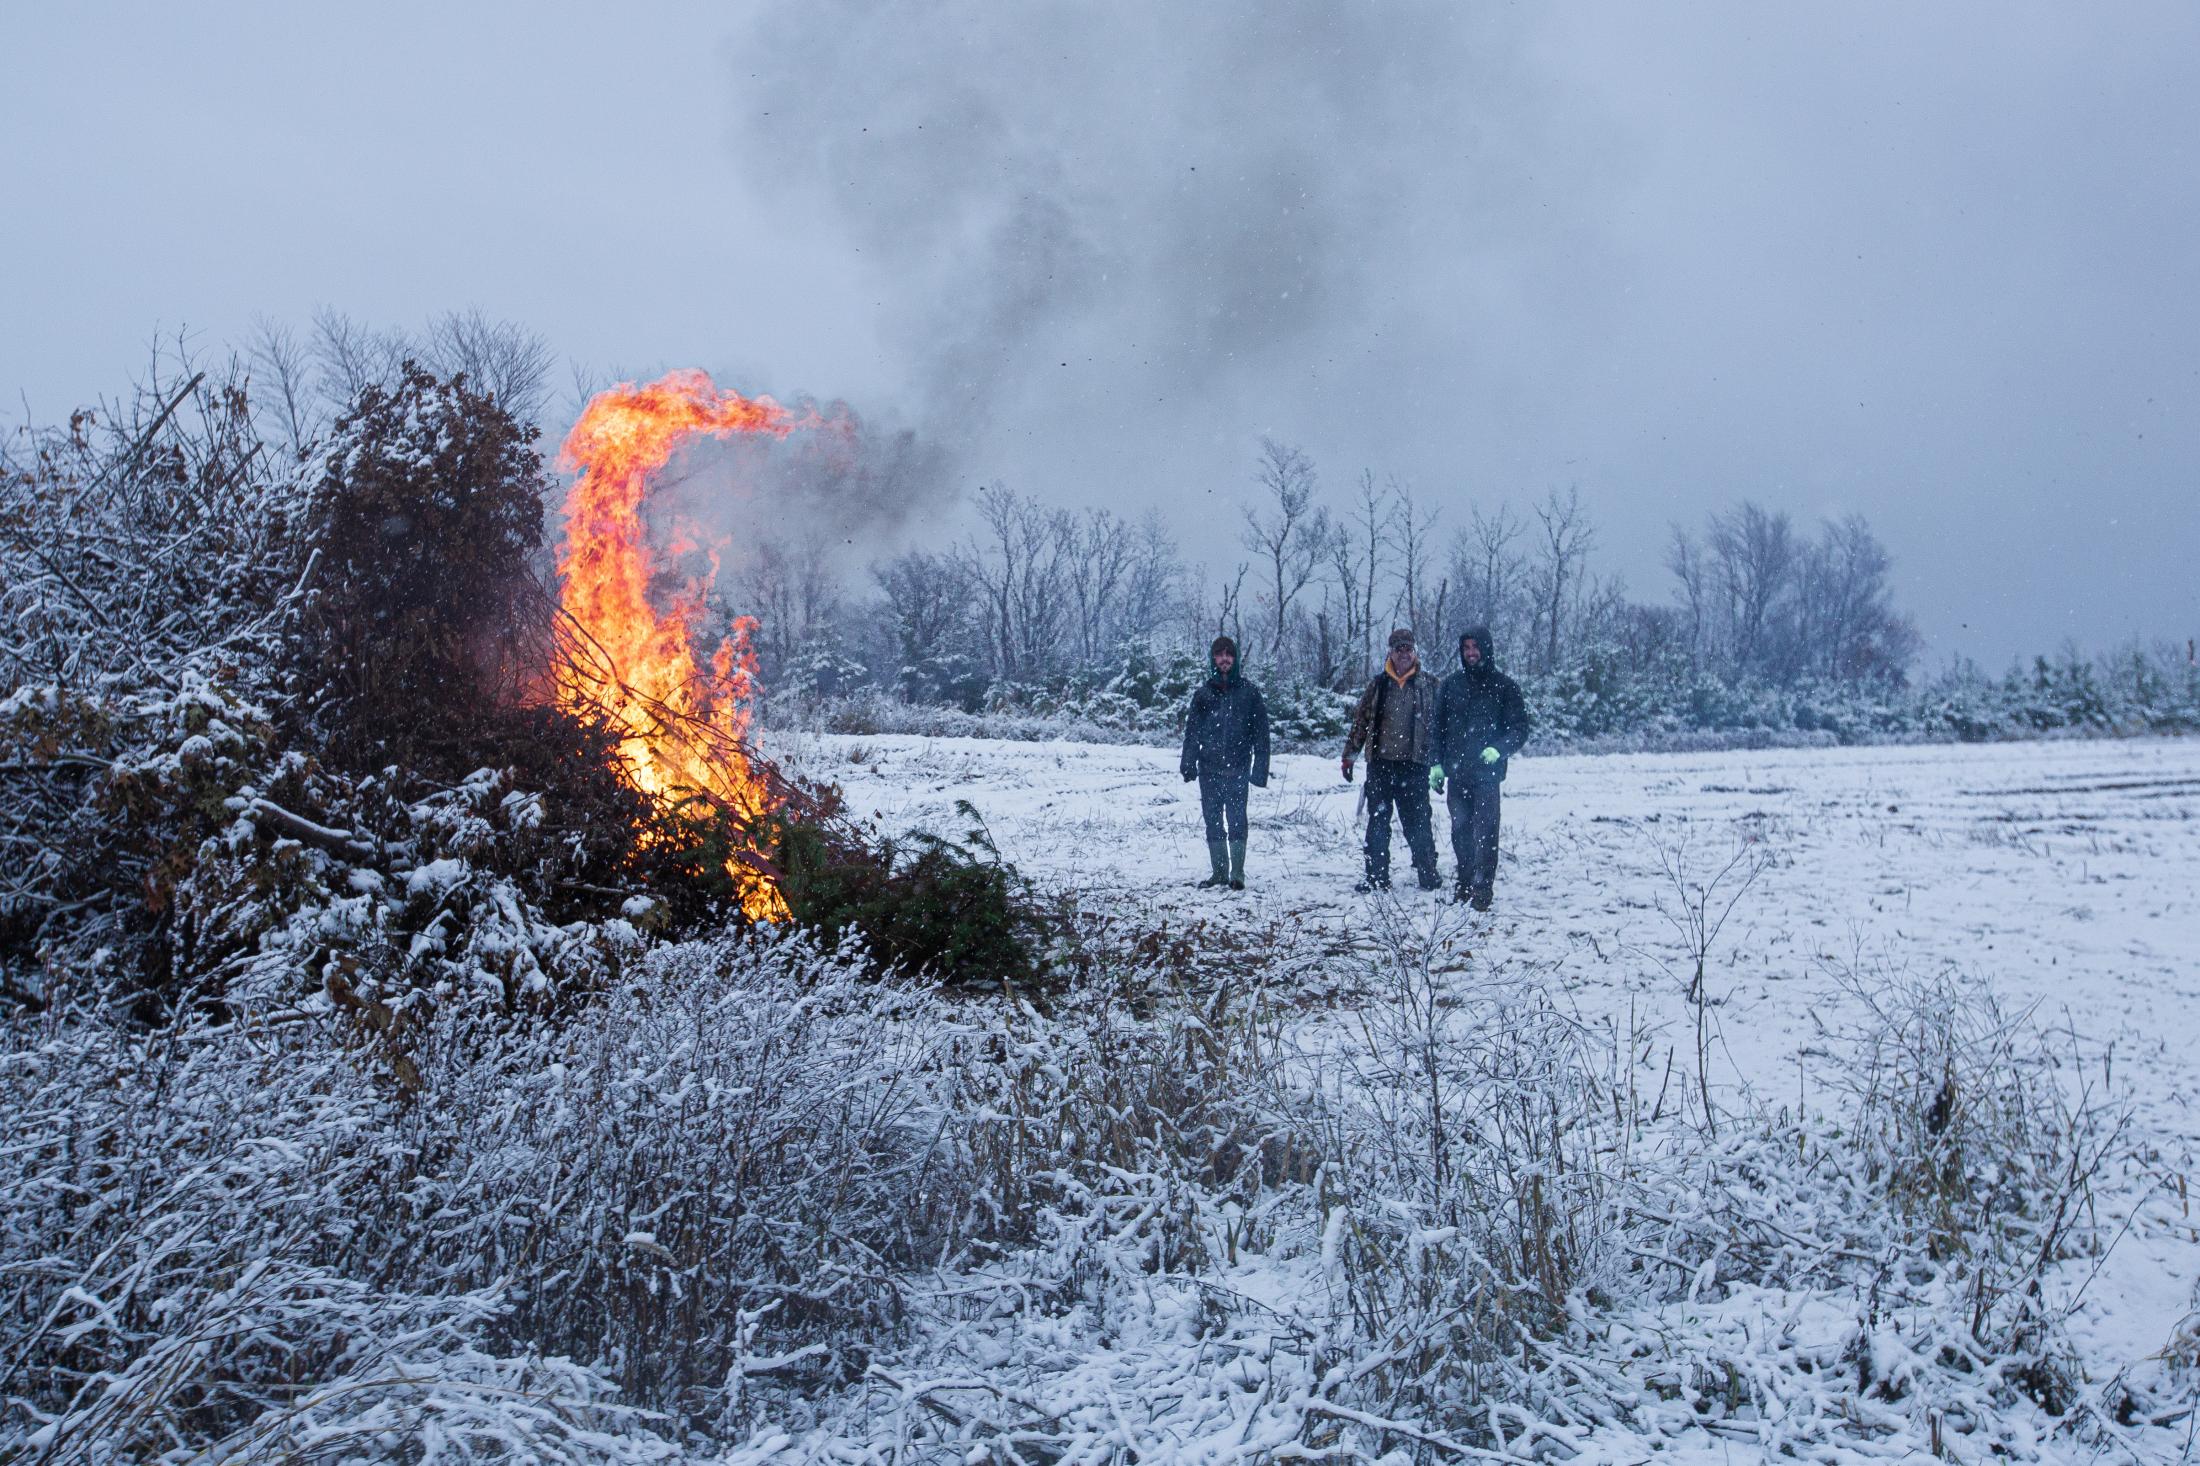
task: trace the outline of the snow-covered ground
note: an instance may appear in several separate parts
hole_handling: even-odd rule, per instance
[[[2051,743],[1522,759],[1508,782],[1498,909],[1480,922],[1478,961],[1534,980],[1584,1014],[1659,1032],[1658,1049],[1694,1041],[1677,883],[1710,881],[1740,849],[1757,871],[1711,951],[1712,1081],[1726,1100],[1819,1107],[1829,1080],[1825,1029],[1856,1019],[1841,971],[1953,969],[1974,977],[2045,1027],[2069,1033],[2070,1083],[2105,1080],[2132,1111],[2137,1147],[2162,1186],[2127,1172],[2102,1228],[2117,1242],[2070,1327],[2094,1380],[2145,1366],[2193,1311],[2200,1235],[2181,1198],[2200,1134],[2200,741]],[[1252,793],[1250,887],[1242,896],[1194,889],[1205,860],[1195,789],[1178,781],[1174,750],[1143,747],[852,736],[782,738],[772,750],[799,770],[840,783],[854,808],[890,829],[964,830],[958,800],[978,810],[1004,855],[1043,881],[1162,914],[1284,930],[1328,951],[1377,941],[1377,911],[1350,890],[1360,864],[1355,787],[1326,758],[1280,757],[1270,787]],[[1452,865],[1441,799],[1435,828],[1447,885]],[[1349,1011],[1353,994],[1329,990],[1313,1006]],[[1392,858],[1401,877],[1410,871],[1401,841]],[[1408,908],[1440,899],[1409,891]]]

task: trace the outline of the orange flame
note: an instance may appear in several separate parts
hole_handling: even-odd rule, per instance
[[[590,400],[561,447],[559,467],[578,474],[565,502],[565,539],[558,556],[563,608],[601,651],[601,660],[575,656],[557,693],[563,707],[607,716],[621,735],[619,746],[631,782],[651,796],[674,799],[702,793],[721,802],[747,823],[772,811],[772,794],[745,754],[756,684],[752,618],[738,618],[705,672],[695,660],[691,637],[708,585],[693,582],[670,608],[660,613],[647,596],[654,560],[639,513],[653,477],[690,436],[758,433],[784,436],[802,423],[769,399],[719,390],[701,370],[675,371],[646,386],[622,384]],[[770,875],[737,856],[727,863],[745,912],[754,920],[776,921],[791,914]]]

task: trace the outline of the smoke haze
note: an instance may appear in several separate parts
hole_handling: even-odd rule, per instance
[[[528,0],[367,7],[18,7],[0,103],[14,202],[0,234],[0,402],[44,423],[124,381],[156,330],[190,327],[203,347],[245,339],[256,316],[303,323],[324,303],[388,324],[470,307],[533,327],[562,355],[632,380],[699,365],[729,387],[856,403],[868,438],[918,449],[923,472],[880,467],[818,529],[892,543],[960,533],[962,496],[994,477],[1054,503],[1166,512],[1193,557],[1226,574],[1261,434],[1305,446],[1335,498],[1364,467],[1401,475],[1456,528],[1472,504],[1578,486],[1602,533],[1597,563],[1644,600],[1666,597],[1665,527],[1750,496],[1803,522],[1858,510],[1882,532],[1934,661],[2200,631],[2200,385],[2190,343],[2200,339],[2200,9],[2182,1],[1625,5],[791,3],[679,0],[622,9]]]
[[[1056,478],[1058,435],[1083,438],[1111,459],[1153,464],[1188,433],[1242,443],[1272,420],[1279,385],[1381,374],[1396,397],[1384,417],[1416,417],[1425,399],[1392,365],[1434,323],[1502,314],[1508,292],[1554,282],[1539,260],[1593,251],[1594,232],[1576,204],[1598,169],[1553,90],[1520,63],[1525,28],[1512,14],[1432,4],[1369,10],[1310,3],[1181,7],[886,7],[841,3],[775,9],[741,49],[743,164],[773,198],[835,218],[886,283],[882,310],[928,428]],[[1464,366],[1495,351],[1466,343]]]
[[[2157,5],[2088,16],[2033,6],[1548,11],[1447,5],[895,6],[840,3],[770,6],[736,48],[736,120],[743,173],[771,204],[838,230],[877,280],[878,319],[916,417],[969,465],[1052,499],[1166,506],[1227,562],[1256,434],[1304,443],[1337,489],[1363,466],[1399,472],[1461,522],[1467,505],[1579,483],[1636,593],[1662,597],[1665,526],[1748,495],[1809,521],[1860,509],[1881,525],[1899,554],[1901,590],[1939,648],[1995,655],[2056,640],[2174,632],[2200,618],[2200,605],[2163,536],[2200,544],[2193,375],[2171,343],[2200,325],[2200,296],[2180,259],[2200,211],[2193,155],[2172,140],[2197,136],[2195,12]]]

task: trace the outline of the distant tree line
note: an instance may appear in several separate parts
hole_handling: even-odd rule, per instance
[[[959,539],[851,563],[840,534],[758,531],[734,546],[714,597],[721,616],[754,615],[762,683],[777,712],[862,700],[873,722],[897,708],[1074,720],[1160,736],[1203,673],[1208,640],[1229,633],[1270,692],[1286,735],[1321,739],[1342,727],[1342,697],[1371,677],[1392,626],[1414,627],[1431,659],[1443,665],[1464,626],[1491,626],[1504,663],[1530,686],[1547,742],[1758,730],[1835,736],[1991,736],[2059,728],[2177,728],[2199,723],[2189,646],[2132,647],[2102,659],[2067,650],[1996,679],[1965,662],[1919,678],[1920,635],[1892,595],[1892,557],[1861,514],[1809,524],[1748,498],[1668,531],[1665,587],[1643,598],[1598,567],[1599,531],[1574,487],[1527,500],[1428,490],[1368,468],[1331,490],[1304,448],[1268,437],[1250,463],[1231,536],[1202,544],[1195,563],[1162,517],[1050,504],[1044,496],[994,481],[972,494],[970,527]],[[583,403],[594,384],[578,371],[556,405],[556,355],[537,333],[474,311],[445,313],[417,331],[385,330],[324,310],[303,330],[263,321],[240,356],[253,414],[271,447],[305,458],[363,391],[398,383],[408,360],[445,379],[460,377],[517,417],[538,422]],[[894,477],[917,449],[896,440],[884,450],[822,455],[786,486],[806,501],[832,499],[832,474]]]
[[[1597,566],[1598,533],[1576,489],[1547,491],[1523,510],[1506,501],[1438,500],[1397,479],[1362,470],[1340,500],[1325,499],[1313,459],[1300,447],[1264,439],[1241,502],[1234,556],[1221,566],[1192,564],[1162,518],[1063,508],[997,482],[975,493],[976,526],[952,545],[899,552],[859,577],[836,570],[825,546],[760,541],[750,568],[724,588],[725,612],[759,615],[763,681],[782,705],[825,706],[850,727],[945,726],[891,710],[949,709],[995,723],[1018,715],[1161,737],[1171,728],[1218,632],[1233,636],[1270,690],[1284,736],[1308,742],[1340,734],[1348,695],[1373,674],[1389,629],[1409,625],[1440,666],[1465,626],[1484,624],[1536,704],[1545,743],[1682,744],[1699,735],[1788,736],[1814,741],[2200,729],[2200,675],[2188,646],[2135,647],[2097,658],[2069,648],[1994,678],[1966,661],[1921,678],[1919,632],[1893,598],[1893,557],[1861,514],[1810,524],[1748,499],[1668,531],[1666,596],[1640,600]]]
[[[1748,501],[1711,515],[1700,530],[1674,525],[1668,557],[1675,590],[1666,602],[1639,602],[1593,564],[1598,535],[1576,490],[1548,492],[1522,512],[1505,501],[1441,505],[1399,480],[1362,472],[1340,504],[1324,501],[1313,461],[1300,447],[1264,440],[1240,511],[1235,558],[1221,567],[1192,565],[1158,515],[1130,519],[1104,508],[1064,509],[999,483],[976,491],[976,529],[948,547],[908,550],[872,566],[862,582],[837,572],[826,546],[759,541],[748,570],[725,589],[726,610],[758,615],[765,683],[783,691],[835,694],[870,685],[911,703],[980,708],[1029,702],[1040,690],[1104,684],[1138,659],[1200,653],[1214,634],[1233,635],[1261,676],[1280,684],[1344,693],[1372,675],[1388,630],[1409,625],[1429,648],[1449,647],[1466,625],[1488,625],[1513,668],[1544,679],[1589,661],[1686,671],[1693,678],[1785,688],[1811,681],[1901,688],[1920,646],[1913,624],[1892,602],[1891,557],[1861,515],[1800,529],[1788,515]]]

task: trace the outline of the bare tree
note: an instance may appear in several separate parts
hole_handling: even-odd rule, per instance
[[[990,669],[999,679],[1020,680],[1045,676],[1059,660],[1067,600],[1064,567],[1075,548],[1075,520],[1065,511],[1048,509],[1037,501],[996,483],[978,490],[978,509],[988,535],[965,542],[958,552],[964,569],[979,589],[979,620]]]
[[[1284,660],[1286,631],[1292,605],[1312,578],[1330,534],[1326,516],[1313,503],[1317,475],[1312,460],[1301,450],[1264,437],[1254,479],[1265,492],[1265,502],[1246,509],[1244,545],[1258,556],[1268,574],[1268,608],[1272,615],[1269,650],[1271,663],[1280,668]]]
[[[1679,584],[1678,598],[1684,617],[1686,641],[1692,662],[1699,670],[1705,665],[1710,649],[1707,639],[1711,632],[1711,617],[1714,609],[1711,576],[1702,545],[1679,524],[1671,525],[1666,563]]]
[[[1782,637],[1784,618],[1797,587],[1800,548],[1788,516],[1746,500],[1733,509],[1711,515],[1709,545],[1724,601],[1735,667],[1742,672],[1779,672],[1783,654],[1793,649]]]
[[[1121,634],[1125,637],[1156,630],[1177,606],[1186,578],[1173,536],[1157,511],[1148,510],[1130,537],[1131,560],[1124,578],[1120,622]]]
[[[1463,621],[1477,621],[1490,627],[1500,644],[1510,646],[1521,619],[1520,606],[1527,561],[1517,545],[1527,526],[1502,502],[1493,513],[1473,508],[1468,528],[1454,537],[1452,544],[1452,577],[1458,587],[1459,609]]]
[[[1860,513],[1824,523],[1816,540],[1802,551],[1797,597],[1801,665],[1816,674],[1851,680],[1877,676],[1901,677],[1916,652],[1918,638],[1913,624],[1893,608],[1890,580],[1893,559]]]
[[[293,461],[303,461],[327,427],[326,412],[315,387],[312,351],[291,327],[262,316],[255,320],[247,352],[254,379],[253,405],[263,421],[270,422]]]
[[[1125,584],[1132,571],[1137,554],[1130,525],[1107,509],[1088,508],[1073,527],[1074,551],[1068,558],[1066,579],[1075,604],[1078,653],[1083,666],[1095,667],[1109,650]]]
[[[402,333],[373,329],[332,308],[325,307],[314,314],[309,348],[318,376],[318,387],[324,402],[333,412],[340,412],[368,386],[393,382],[406,356],[415,354],[413,346]]]
[[[1241,611],[1244,583],[1249,572],[1249,566],[1241,561],[1231,577],[1222,583],[1215,625],[1215,635],[1227,635],[1242,642],[1243,638]]]
[[[1437,585],[1431,588],[1433,535],[1441,512],[1433,507],[1422,510],[1410,487],[1391,480],[1391,493],[1396,506],[1396,541],[1400,560],[1398,609],[1402,622],[1428,637],[1441,638],[1446,628],[1445,618],[1450,591],[1450,577],[1437,577]]]
[[[842,608],[840,581],[824,542],[814,537],[791,544],[771,535],[755,540],[752,559],[740,577],[741,608],[759,618],[754,643],[767,687],[780,679],[803,654],[831,640]]]
[[[474,390],[490,396],[514,416],[530,422],[537,420],[549,397],[550,375],[557,358],[541,335],[515,323],[492,320],[476,307],[463,311],[446,313],[433,320],[421,345],[425,363],[445,377],[465,374]]]
[[[1578,596],[1588,554],[1595,546],[1595,534],[1580,504],[1577,488],[1570,487],[1562,498],[1554,489],[1534,508],[1540,532],[1536,544],[1536,558],[1531,574],[1539,630],[1543,633],[1543,668],[1547,670],[1557,667],[1569,596]]]
[[[342,312],[326,306],[314,314],[310,339],[300,348],[313,365],[321,408],[328,417],[341,413],[370,384],[386,386],[395,381],[404,362],[411,358],[444,378],[464,374],[474,390],[491,397],[516,417],[533,422],[548,402],[555,355],[540,335],[515,323],[493,320],[478,309],[446,313],[433,319],[424,335],[367,326]]]
[[[1342,615],[1339,637],[1339,673],[1344,681],[1356,682],[1371,673],[1374,657],[1376,590],[1392,535],[1396,511],[1393,501],[1377,489],[1373,470],[1362,470],[1348,517],[1333,527],[1326,548],[1331,580]]]

